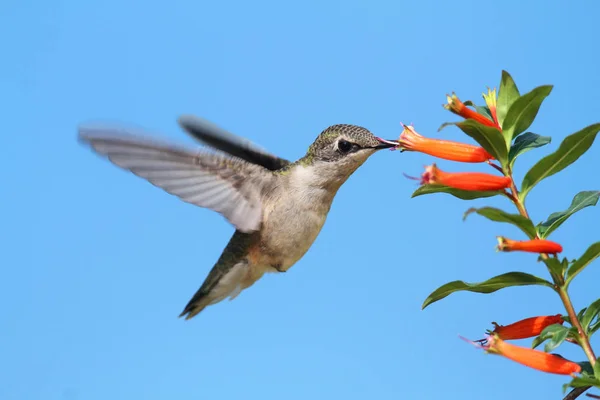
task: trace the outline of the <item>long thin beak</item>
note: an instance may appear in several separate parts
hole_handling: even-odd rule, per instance
[[[396,140],[388,140],[377,137],[376,138],[380,143],[379,145],[372,147],[378,150],[382,149],[391,148],[399,146],[400,143]]]

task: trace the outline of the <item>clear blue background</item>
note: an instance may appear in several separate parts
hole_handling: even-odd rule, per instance
[[[441,122],[458,119],[443,109],[446,93],[456,90],[461,98],[478,100],[487,86],[497,86],[502,68],[511,71],[523,93],[541,84],[556,84],[531,130],[555,137],[551,146],[526,154],[517,164],[519,179],[537,158],[554,150],[567,134],[600,120],[597,17],[600,7],[595,3],[502,2],[264,1],[56,1],[4,0],[0,6],[0,73],[2,206],[0,303],[0,399],[103,399],[451,399],[560,398],[565,377],[546,375],[474,349],[457,337],[480,338],[491,322],[508,323],[527,316],[559,313],[563,308],[554,293],[544,288],[512,288],[489,296],[460,293],[421,311],[421,303],[432,290],[451,279],[477,281],[515,269],[546,275],[534,255],[494,253],[495,235],[523,238],[513,227],[495,224],[474,215],[464,223],[461,215],[469,206],[489,204],[511,209],[503,198],[466,203],[444,195],[409,198],[416,185],[401,174],[418,175],[433,158],[412,153],[383,152],[370,159],[340,190],[323,231],[307,255],[286,275],[268,275],[232,302],[219,303],[188,322],[176,318],[222,251],[234,229],[218,214],[188,205],[102,160],[76,142],[76,125],[96,120],[135,124],[160,137],[194,145],[175,123],[183,112],[201,115],[289,159],[299,158],[322,129],[336,123],[360,124],[383,137],[398,137],[401,122],[413,123],[422,134],[466,141],[455,127],[436,133]],[[536,222],[569,205],[575,192],[598,188],[598,144],[571,169],[547,179],[531,193],[528,205]],[[590,208],[573,217],[552,237],[564,245],[566,256],[577,257],[598,237],[599,210]],[[599,265],[592,266],[572,285],[574,303],[578,309],[598,297]],[[439,166],[451,171],[489,169],[440,161]],[[568,343],[561,354],[580,361],[584,355]]]

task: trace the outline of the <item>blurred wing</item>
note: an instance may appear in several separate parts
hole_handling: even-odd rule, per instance
[[[116,130],[98,129],[80,129],[80,140],[88,144],[99,154],[105,156],[116,165],[146,179],[153,184],[189,203],[216,211],[224,216],[241,232],[251,232],[259,229],[262,217],[261,191],[270,177],[268,172],[264,168],[218,154],[207,152],[196,152],[166,144],[162,144],[137,137],[120,134]]]
[[[189,115],[179,117],[178,122],[183,129],[189,134],[198,140],[209,146],[237,157],[254,164],[260,165],[270,170],[278,170],[290,164],[290,161],[278,157],[267,152],[246,139],[235,135],[216,125],[207,120]]]

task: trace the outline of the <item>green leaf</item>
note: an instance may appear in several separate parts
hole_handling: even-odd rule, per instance
[[[535,148],[538,148],[548,144],[551,142],[551,137],[545,136],[541,136],[531,132],[528,132],[516,138],[514,142],[509,151],[508,159],[511,169],[518,156],[519,156]]]
[[[546,327],[540,334],[540,335],[535,338],[532,343],[532,348],[538,347],[541,343],[554,337],[558,333],[562,331],[567,331],[567,336],[568,334],[569,328],[559,324],[553,324]]]
[[[587,332],[590,326],[594,319],[598,317],[600,313],[600,299],[598,299],[589,306],[583,316],[581,317],[580,322],[583,329]]]
[[[564,275],[564,268],[565,266],[556,258],[552,257],[543,259],[540,257],[537,261],[542,260],[547,267],[548,268],[557,276],[559,276],[563,277]]]
[[[583,315],[587,309],[587,307],[585,307],[579,311],[577,315],[577,318],[580,322],[583,316]],[[562,319],[571,325],[573,325],[571,321],[571,319],[568,315],[564,315],[563,314]]]
[[[565,328],[561,330],[557,330],[552,336],[545,346],[544,351],[548,353],[555,349],[567,339],[569,333],[569,329],[565,327],[562,328]],[[557,324],[557,325],[562,327],[562,326]]]
[[[497,107],[496,111],[499,124],[502,126],[506,115],[508,110],[515,100],[519,98],[520,95],[517,87],[512,77],[508,72],[503,70],[501,80],[498,96],[497,103]]]
[[[523,180],[520,196],[521,201],[523,201],[531,189],[541,181],[546,178],[559,172],[574,162],[590,148],[594,141],[598,132],[600,131],[600,122],[589,126],[565,138],[556,151],[540,160],[528,171]]]
[[[532,342],[532,349],[535,349],[545,341],[549,339],[549,337],[546,337],[541,335],[534,338],[534,340]]]
[[[595,322],[593,322],[590,326],[588,330],[588,337],[592,337],[598,328],[598,326],[600,323],[600,317],[597,316]]]
[[[473,106],[475,109],[475,111],[489,119],[490,121],[494,121],[491,112],[487,106],[480,106],[473,104]]]
[[[587,249],[582,256],[573,262],[567,272],[566,279],[567,285],[578,274],[592,262],[600,256],[600,242],[596,242]]]
[[[456,125],[456,122],[446,122],[441,124],[437,131],[439,132],[446,128],[446,127]]]
[[[528,129],[533,122],[543,101],[551,93],[553,85],[544,85],[536,88],[515,100],[508,110],[502,126],[504,136],[507,142],[511,143],[513,138]]]
[[[493,221],[509,223],[519,228],[528,236],[533,239],[536,235],[536,230],[531,220],[518,214],[511,214],[499,209],[491,207],[484,207],[480,208],[471,208],[464,213],[463,220],[470,214],[474,212]]]
[[[562,271],[563,277],[566,272],[570,264],[569,260],[565,257],[564,257],[561,263],[562,265]]]
[[[471,200],[481,198],[485,198],[497,195],[504,194],[500,191],[469,191],[457,189],[450,187],[441,185],[433,184],[421,185],[410,197],[415,197],[427,194],[438,193],[446,193],[463,200]]]
[[[584,387],[591,386],[600,387],[600,380],[590,376],[591,377],[577,377],[572,380],[568,385],[572,387]]]
[[[592,367],[590,362],[588,361],[582,361],[577,363],[582,368],[581,375],[585,377],[589,377],[594,375],[593,371],[593,367]]]
[[[600,319],[594,323],[590,326],[588,335],[591,336],[599,329],[600,329]]]
[[[587,307],[583,307],[585,308],[581,309],[577,315],[578,320],[582,321],[580,320],[584,317],[583,316],[587,310]],[[563,318],[564,320],[564,317]]]
[[[596,361],[593,367],[593,369],[594,375],[597,380],[600,380],[600,356]]]
[[[596,205],[600,196],[600,191],[582,191],[574,197],[570,206],[566,211],[552,213],[549,217],[548,220],[538,225],[537,229],[542,239],[548,236],[572,215],[577,212],[586,207],[592,206]]]
[[[465,133],[471,137],[500,162],[503,166],[506,165],[508,154],[508,150],[507,145],[501,132],[497,128],[486,126],[474,120],[468,119],[455,124]]]
[[[510,272],[492,278],[483,282],[477,283],[466,283],[463,281],[453,281],[441,286],[429,295],[422,305],[422,310],[429,305],[442,299],[455,292],[461,291],[465,291],[488,294],[504,288],[516,286],[538,285],[542,286],[553,287],[551,283],[543,279],[530,274],[519,272]]]
[[[585,307],[579,311],[577,315],[577,318],[580,322],[582,318],[587,309],[587,307]],[[563,315],[562,317],[564,321],[565,321],[571,325],[573,325],[573,324],[569,316],[567,315]]]

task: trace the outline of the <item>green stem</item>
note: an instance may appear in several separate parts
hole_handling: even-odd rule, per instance
[[[528,212],[526,209],[524,204],[520,201],[519,196],[519,192],[516,186],[514,179],[512,175],[512,171],[509,167],[505,170],[498,166],[491,164],[489,164],[507,176],[511,178],[510,193],[509,198],[511,199],[517,208],[520,214],[528,219],[530,219]]]
[[[556,276],[549,268],[549,271],[553,279],[556,290],[560,297],[567,313],[573,326],[577,329],[579,338],[578,343],[582,348],[592,366],[596,363],[596,357],[590,343],[588,335],[584,330],[578,318],[567,290],[564,280],[562,276]],[[525,206],[519,198],[519,193],[514,181],[512,174],[512,171],[506,171],[506,176],[510,176],[511,180],[510,194],[508,196],[513,202],[521,215],[526,218],[530,219],[529,215]],[[542,259],[548,259],[548,254],[541,254]],[[539,239],[539,235],[536,234],[536,239]]]
[[[577,329],[580,339],[580,344],[589,360],[593,367],[596,361],[596,357],[589,341],[589,339],[580,322],[575,311],[569,296],[565,287],[559,287],[558,292],[568,314],[573,326]]]

